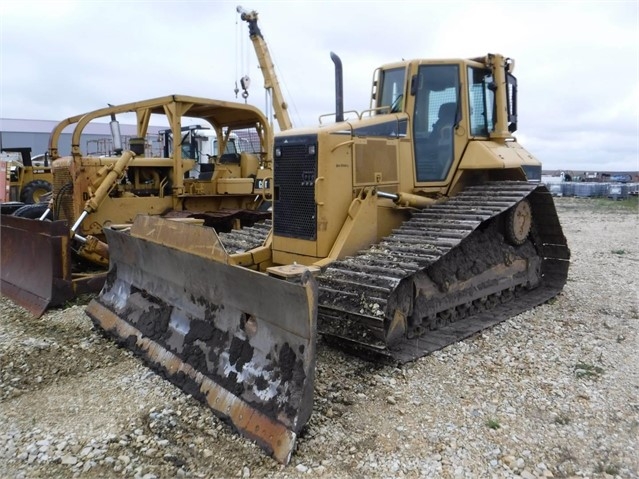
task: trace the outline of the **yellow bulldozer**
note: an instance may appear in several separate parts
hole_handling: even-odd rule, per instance
[[[87,313],[100,327],[138,353],[179,387],[208,404],[213,410],[283,463],[289,462],[297,436],[311,415],[317,333],[348,351],[375,359],[409,362],[549,300],[563,289],[571,257],[550,193],[541,183],[541,164],[517,142],[517,87],[513,60],[500,54],[460,59],[410,60],[384,65],[375,71],[370,108],[346,120],[341,100],[341,60],[332,53],[336,68],[336,121],[316,128],[286,130],[274,136],[272,227],[267,235],[252,235],[262,245],[236,253],[213,228],[167,221],[157,216],[139,216],[129,232],[105,228],[110,250],[110,268],[104,290],[87,306]]]
[[[21,208],[25,212],[31,210],[27,205],[37,204],[42,199],[52,190],[52,175],[50,163],[46,154],[33,157],[31,147],[5,147],[0,153],[0,213],[5,214],[12,214]]]
[[[22,218],[63,221],[73,225],[37,223],[8,218],[3,222],[2,275],[1,292],[39,316],[50,306],[57,306],[81,293],[99,291],[104,281],[109,252],[102,230],[107,225],[128,226],[138,213],[198,219],[208,226],[215,226],[218,233],[260,222],[254,229],[226,234],[225,245],[234,252],[244,251],[262,243],[269,232],[262,222],[270,216],[267,212],[271,197],[272,157],[272,124],[258,109],[234,103],[177,95],[110,107],[64,119],[51,133],[46,160],[56,160],[42,168],[22,168],[19,175],[12,173],[10,186],[6,192],[14,198],[22,185],[25,205],[14,201],[2,204],[2,211]],[[237,12],[249,25],[249,34],[264,80],[264,86],[268,97],[267,108],[272,108],[281,131],[293,128],[269,50],[257,24],[258,13],[237,7]],[[81,134],[89,123],[111,117],[113,151],[122,156],[118,161],[113,155],[85,154],[80,149]],[[130,140],[130,153],[125,152],[115,116],[124,113],[135,114],[139,134]],[[170,127],[160,132],[163,148],[159,154],[149,152],[146,138],[150,116]],[[60,136],[70,125],[76,125],[73,133],[71,157],[61,158],[58,153]],[[45,192],[45,178],[50,192],[53,183],[53,200],[49,206],[37,201]],[[241,81],[243,99],[247,99],[250,80],[246,75]],[[213,123],[213,127],[201,127],[197,123],[202,120]],[[35,260],[34,251],[44,255],[44,261]],[[27,248],[30,254],[16,253]]]
[[[227,233],[228,240],[242,250],[261,244],[248,237],[246,231],[234,236],[233,231],[241,227],[254,227],[265,237],[271,224],[262,224],[270,219],[269,207],[272,173],[272,130],[262,112],[251,105],[188,96],[170,95],[137,102],[110,106],[62,120],[51,133],[48,154],[51,161],[53,191],[51,202],[32,205],[26,214],[3,215],[1,226],[1,292],[39,317],[49,306],[59,306],[82,292],[98,292],[104,283],[109,254],[103,231],[105,227],[127,229],[137,214],[158,215],[176,221],[194,221]],[[81,135],[90,123],[110,119],[115,153],[111,156],[83,154],[80,143]],[[124,149],[116,115],[131,115],[137,125],[137,136],[128,140],[128,149]],[[61,133],[68,127],[73,127],[71,156],[61,158],[58,152]],[[158,152],[150,148],[149,124],[166,127],[152,143],[160,144]]]

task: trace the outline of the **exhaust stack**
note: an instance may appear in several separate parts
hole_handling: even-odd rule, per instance
[[[341,58],[333,52],[330,53],[331,58],[335,65],[335,89],[336,111],[336,122],[340,122],[344,121],[343,91],[343,72]]]
[[[119,122],[117,120],[115,114],[111,114],[110,128],[113,141],[115,155],[121,155],[123,151],[123,146],[120,128]],[[113,106],[112,104],[108,104],[109,108]]]

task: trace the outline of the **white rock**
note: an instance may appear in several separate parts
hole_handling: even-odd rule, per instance
[[[68,465],[75,465],[78,461],[77,457],[70,455],[63,455],[61,459],[61,464]]]

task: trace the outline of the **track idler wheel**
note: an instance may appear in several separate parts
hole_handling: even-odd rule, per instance
[[[532,223],[532,211],[529,201],[525,199],[515,205],[506,213],[505,236],[508,242],[516,246],[522,245],[526,240],[530,232]]]

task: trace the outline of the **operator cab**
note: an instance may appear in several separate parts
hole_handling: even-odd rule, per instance
[[[397,63],[379,69],[376,84],[377,89],[373,94],[375,114],[407,113],[411,119],[412,147],[414,156],[414,179],[416,185],[427,183],[441,184],[446,181],[459,160],[469,140],[488,140],[495,136],[496,124],[496,85],[491,68],[475,59],[471,60],[416,61]],[[516,79],[507,71],[506,78],[508,90],[507,98],[506,135],[516,131]],[[461,85],[467,85],[464,92]]]

